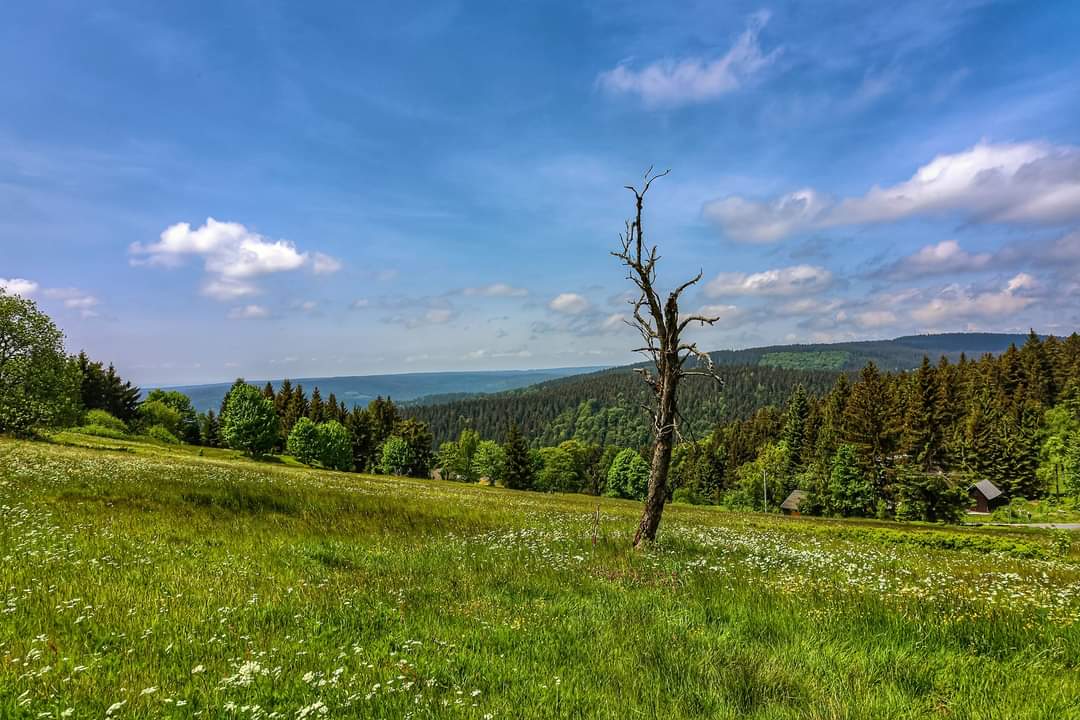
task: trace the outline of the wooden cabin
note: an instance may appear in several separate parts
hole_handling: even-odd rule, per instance
[[[800,509],[800,505],[807,495],[806,491],[798,489],[792,491],[780,506],[781,510],[785,515],[798,516],[801,514]]]
[[[988,480],[981,480],[971,485],[967,491],[972,501],[970,512],[989,513],[998,507],[1005,503],[1005,498],[1001,490]]]

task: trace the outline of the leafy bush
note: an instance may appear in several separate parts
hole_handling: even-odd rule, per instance
[[[635,449],[624,449],[617,455],[608,472],[606,489],[605,494],[613,497],[620,497],[640,500],[644,499],[648,485],[650,470],[649,465]]]
[[[161,425],[154,425],[147,429],[146,436],[167,444],[179,444],[180,440],[167,428]]]
[[[127,432],[119,431],[112,427],[96,424],[88,424],[72,429],[76,432],[86,435],[116,439],[121,439],[127,436]]]
[[[394,434],[386,440],[381,447],[379,452],[380,458],[377,468],[380,473],[391,475],[406,475],[412,463],[412,454],[409,446],[404,439]]]
[[[140,404],[138,409],[139,421],[139,426],[146,429],[156,426],[164,427],[171,435],[177,435],[183,420],[181,413],[160,400],[147,400]]]
[[[95,409],[86,412],[83,422],[85,426],[96,426],[112,430],[122,435],[127,433],[128,429],[125,423],[105,410]]]
[[[346,428],[338,421],[332,420],[317,426],[318,460],[325,468],[346,471],[352,469],[353,465],[351,436]]]
[[[259,455],[269,451],[277,441],[279,423],[273,402],[263,396],[260,391],[251,385],[238,381],[229,392],[225,399],[221,416],[221,434],[230,448],[242,450],[251,455]]]
[[[708,504],[706,500],[697,493],[692,488],[677,488],[672,495],[672,502],[694,505],[703,505]]]
[[[302,463],[310,465],[318,459],[319,451],[319,442],[317,425],[307,416],[298,419],[287,439],[286,448],[289,454]]]

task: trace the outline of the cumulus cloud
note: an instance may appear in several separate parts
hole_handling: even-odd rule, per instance
[[[832,284],[833,274],[824,267],[805,265],[797,265],[788,267],[768,270],[756,273],[722,273],[705,285],[705,294],[711,298],[740,295],[783,296],[799,294],[812,294],[825,290]]]
[[[762,202],[735,196],[713,200],[704,206],[704,216],[718,224],[731,239],[744,242],[772,242],[800,232],[838,226],[889,222],[927,215],[958,215],[971,222],[1054,224],[1080,219],[1080,148],[1036,142],[998,144],[982,143],[959,153],[941,155],[919,168],[910,179],[889,187],[874,187],[861,196],[837,199],[807,188]]]
[[[253,304],[235,307],[228,314],[228,319],[251,319],[264,318],[269,316],[269,310],[264,306]]]
[[[620,63],[614,68],[600,74],[597,80],[598,86],[612,93],[638,95],[649,107],[672,106],[711,101],[741,88],[770,65],[779,56],[780,48],[764,53],[759,43],[759,35],[771,16],[766,10],[750,15],[746,28],[724,55],[711,59],[694,57],[678,60],[666,58],[655,61],[638,70],[632,69],[627,62]]]
[[[528,290],[523,288],[518,288],[505,283],[499,282],[485,286],[465,288],[462,293],[467,296],[498,297],[523,297],[528,295]]]
[[[991,253],[968,253],[954,240],[946,240],[936,244],[924,246],[914,253],[883,268],[878,274],[900,278],[914,278],[932,275],[972,272],[988,269],[994,258]]]
[[[854,323],[861,328],[866,329],[876,329],[894,325],[898,322],[898,317],[894,312],[887,310],[869,310],[867,311],[854,313],[851,317]]]
[[[1019,273],[1008,281],[1004,288],[994,291],[972,291],[954,284],[947,287],[927,303],[911,311],[912,318],[931,327],[938,327],[952,321],[976,319],[991,319],[999,321],[1031,306],[1036,300],[1032,292],[1039,287],[1034,277],[1026,273]]]
[[[209,217],[204,225],[193,229],[189,223],[177,223],[165,229],[156,243],[133,243],[129,249],[132,264],[171,267],[182,265],[189,258],[201,258],[208,277],[201,290],[209,297],[225,301],[254,294],[258,291],[252,280],[263,275],[297,270],[309,265],[315,273],[329,273],[340,269],[341,263],[333,257],[317,252],[313,254],[299,251],[292,242],[285,240],[271,240],[236,222],[221,222]]]
[[[25,298],[29,298],[35,294],[39,288],[39,283],[23,278],[0,278],[0,286],[7,294],[19,295]]]
[[[590,304],[586,298],[579,294],[570,292],[566,292],[558,295],[550,301],[549,308],[554,311],[562,314],[571,315],[579,315],[589,310]]]
[[[717,318],[717,321],[710,327],[719,328],[729,328],[739,323],[746,315],[746,311],[734,305],[724,304],[709,304],[701,307],[694,314],[708,317]]]

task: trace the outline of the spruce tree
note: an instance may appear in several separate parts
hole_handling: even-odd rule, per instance
[[[529,489],[534,485],[535,474],[528,447],[516,424],[512,424],[508,433],[505,448],[505,455],[504,486],[511,489]]]
[[[938,392],[935,374],[928,357],[924,356],[922,363],[914,375],[910,376],[901,440],[901,451],[906,455],[909,462],[925,470],[939,466],[942,460],[939,418],[936,411]]]
[[[796,386],[788,402],[784,427],[781,435],[781,439],[785,445],[787,454],[786,465],[786,472],[789,480],[794,478],[802,471],[804,450],[807,443],[807,424],[809,413],[809,405],[805,389],[801,384]]]
[[[308,408],[307,417],[317,424],[325,421],[325,411],[323,401],[318,387],[316,386],[312,392]]]

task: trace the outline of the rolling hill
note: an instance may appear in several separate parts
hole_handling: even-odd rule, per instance
[[[871,361],[884,370],[897,371],[915,368],[925,355],[935,360],[942,354],[955,361],[963,353],[970,357],[1003,352],[1012,344],[1022,345],[1025,334],[952,333],[948,334],[908,336],[887,340],[824,344],[782,345],[709,353],[725,378],[724,388],[702,378],[688,378],[680,387],[681,407],[690,435],[703,436],[719,423],[746,418],[762,407],[782,405],[798,383],[812,393],[822,393],[832,386],[838,373],[856,371]],[[648,400],[645,387],[628,366],[553,380],[517,390],[486,396],[427,397],[405,409],[406,414],[426,422],[432,430],[436,444],[455,438],[463,427],[474,427],[483,437],[502,440],[510,424],[515,422],[534,446],[554,445],[573,437],[602,445],[643,446],[648,442],[650,428],[640,405]]]
[[[457,372],[433,372],[331,377],[293,378],[292,383],[302,385],[308,393],[317,386],[324,399],[332,393],[349,407],[366,404],[377,396],[390,397],[399,402],[414,400],[425,396],[454,394],[468,396],[501,392],[578,374],[594,372],[601,368],[594,366],[546,369]],[[168,387],[182,392],[189,396],[198,411],[217,410],[232,383],[209,384]],[[251,384],[264,385],[267,379],[251,380]],[[280,379],[271,379],[274,386],[280,385]]]

